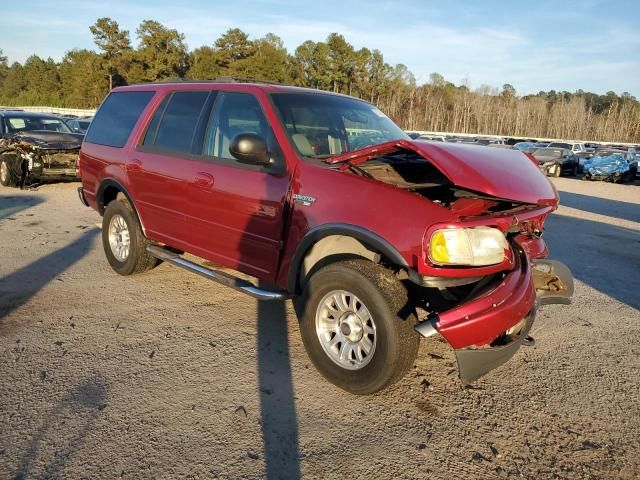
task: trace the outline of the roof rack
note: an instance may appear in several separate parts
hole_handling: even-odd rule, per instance
[[[252,83],[274,85],[287,85],[280,82],[256,79],[252,78],[245,78],[229,76],[221,76],[214,80],[203,80],[185,79],[172,77],[154,82],[146,82],[135,84],[139,86],[164,84],[173,83],[186,83],[184,84],[193,83]]]
[[[226,83],[256,83],[276,85],[284,85],[283,83],[275,81],[264,80],[260,79],[252,78],[246,78],[230,76],[221,76],[216,79],[215,82]]]

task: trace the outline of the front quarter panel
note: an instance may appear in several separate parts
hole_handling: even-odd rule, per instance
[[[309,206],[292,200],[292,211],[283,258],[278,277],[278,284],[285,286],[294,255],[304,236],[313,228],[329,224],[343,224],[352,225],[371,232],[390,244],[405,260],[408,266],[415,269],[420,263],[422,237],[426,227],[434,223],[442,223],[454,221],[454,217],[448,210],[433,203],[417,194],[404,191],[383,183],[310,163],[300,162],[294,178],[292,193],[311,197],[315,200]]]

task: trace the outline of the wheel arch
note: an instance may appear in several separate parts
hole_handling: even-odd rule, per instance
[[[406,259],[387,240],[368,230],[355,225],[343,223],[319,225],[310,230],[303,238],[299,244],[292,259],[287,278],[287,290],[294,293],[298,292],[302,280],[319,264],[324,260],[333,257],[343,259],[347,256],[355,256],[368,259],[378,264],[383,260],[393,265],[403,268],[409,269]]]
[[[102,180],[97,190],[96,195],[97,209],[100,215],[104,215],[105,208],[111,201],[116,199],[119,193],[120,194],[124,195],[133,209],[140,223],[143,233],[146,233],[145,227],[141,217],[140,216],[137,208],[128,190],[118,181],[112,178],[107,178]]]

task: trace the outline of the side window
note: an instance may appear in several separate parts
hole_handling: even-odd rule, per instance
[[[171,97],[158,124],[156,133],[152,144],[156,148],[164,150],[169,150],[181,153],[190,153],[194,135],[200,116],[209,94],[209,92],[196,91],[187,91],[183,92],[175,92]],[[151,145],[147,140],[145,135],[145,145]]]
[[[171,95],[167,95],[158,106],[147,128],[142,144],[145,145],[152,145],[155,141],[159,123],[166,108],[166,106]]]
[[[205,135],[203,155],[225,159],[236,160],[229,151],[229,146],[233,138],[240,133],[253,133],[261,136],[267,143],[269,150],[278,164],[281,156],[275,137],[257,99],[252,94],[229,92],[220,92],[217,97],[211,115],[208,128]]]
[[[151,91],[112,92],[102,104],[90,126],[84,140],[86,142],[120,148],[125,145],[140,115],[151,99],[155,92]]]

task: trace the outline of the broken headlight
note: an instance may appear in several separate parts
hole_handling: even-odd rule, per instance
[[[430,261],[435,264],[442,265],[487,266],[501,263],[505,257],[505,252],[508,248],[508,243],[502,231],[496,228],[488,227],[476,227],[474,228],[446,228],[437,230],[431,234],[427,251]]]

